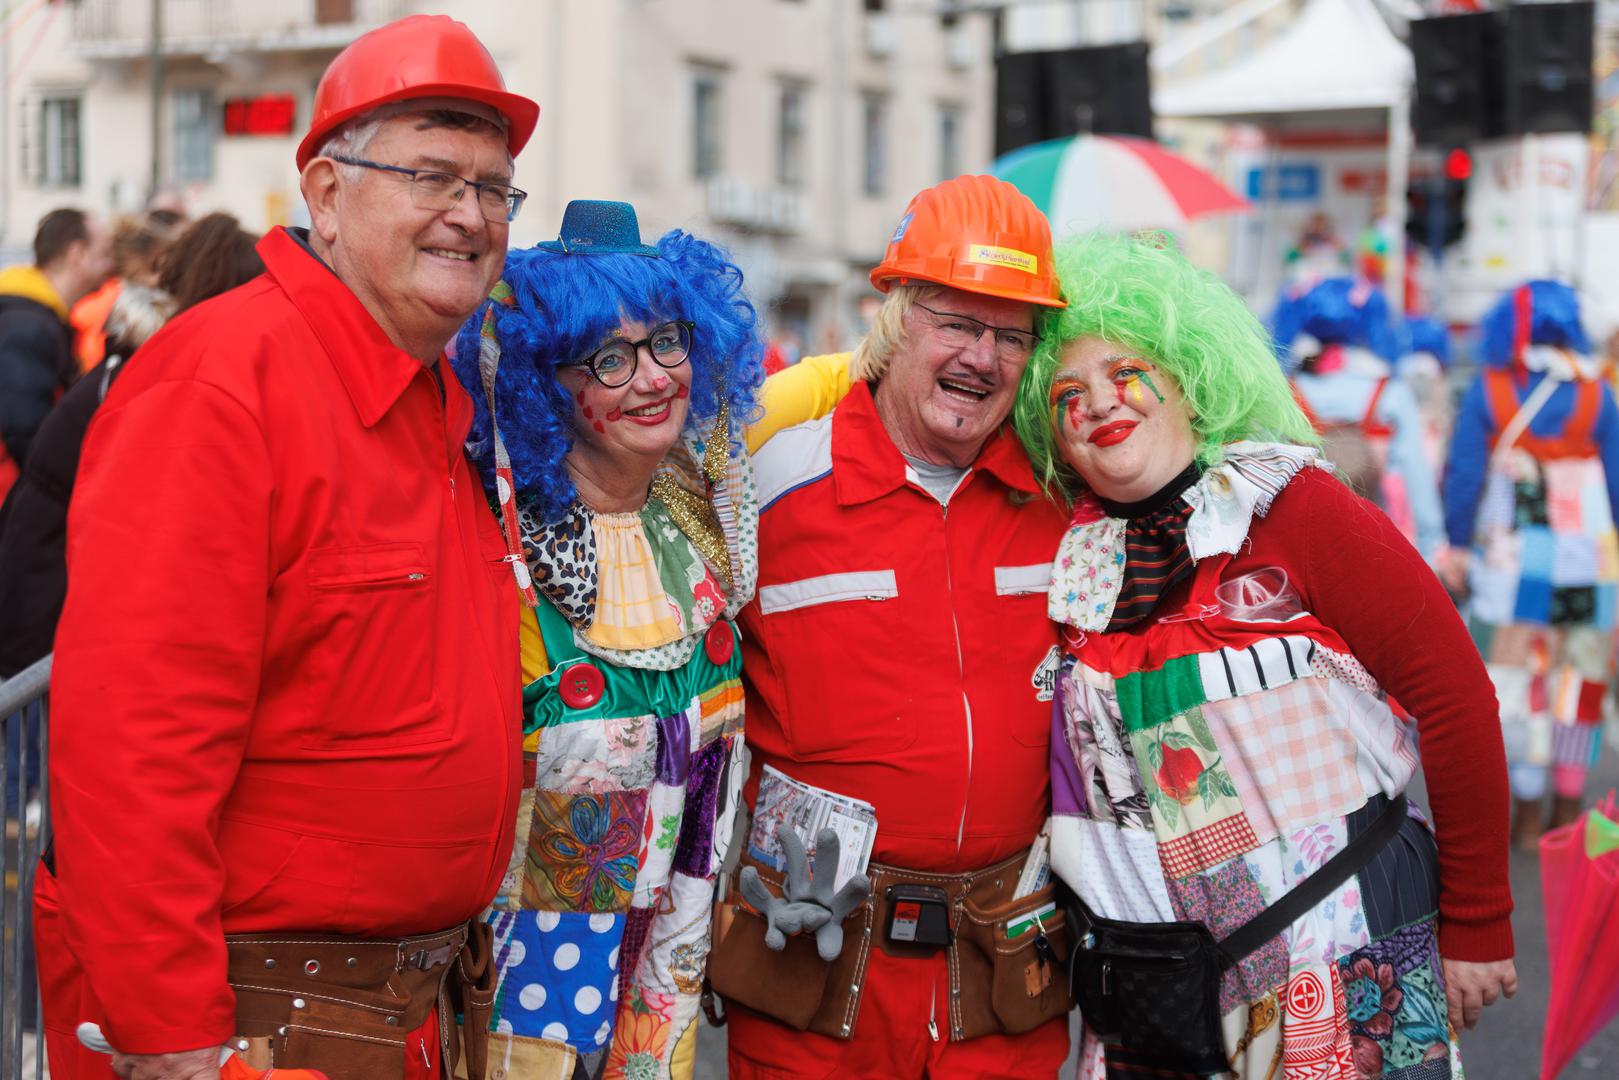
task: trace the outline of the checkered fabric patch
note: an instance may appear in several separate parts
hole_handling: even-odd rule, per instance
[[[1277,827],[1283,831],[1342,816],[1365,801],[1355,766],[1357,749],[1347,726],[1336,720],[1323,680],[1313,676],[1237,702],[1212,702],[1204,706],[1204,714],[1217,713],[1232,742],[1227,752],[1241,758]]]
[[[1197,706],[1204,701],[1204,685],[1197,655],[1171,659],[1159,670],[1129,674],[1119,677],[1115,684],[1120,712],[1126,731],[1134,733],[1162,723],[1177,715]]]
[[[1246,817],[1239,813],[1174,839],[1159,844],[1159,854],[1166,876],[1172,879],[1182,879],[1259,847],[1259,841]]]

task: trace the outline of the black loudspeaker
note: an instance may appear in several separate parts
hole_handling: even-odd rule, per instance
[[[1543,4],[1514,4],[1505,14],[1502,50],[1502,129],[1505,134],[1590,131],[1593,118],[1593,44],[1594,4],[1589,2]]]
[[[1412,118],[1416,141],[1421,145],[1458,146],[1500,134],[1500,83],[1495,73],[1499,71],[1500,24],[1497,14],[1484,13],[1413,20],[1410,24],[1410,44],[1415,63],[1416,89]]]
[[[1048,139],[1083,133],[1134,135],[1151,139],[1153,132],[1147,43],[1137,42],[1120,45],[1083,48],[1046,53]]]
[[[1018,147],[1045,140],[1046,122],[1042,53],[1010,53],[1001,56],[996,62],[996,110],[995,149],[998,156]]]
[[[995,149],[997,156],[1030,143],[1087,132],[1153,137],[1147,44],[1139,42],[1122,45],[1005,54],[997,59],[996,138]]]

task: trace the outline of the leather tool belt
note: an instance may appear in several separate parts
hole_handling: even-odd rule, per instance
[[[483,1080],[495,982],[489,926],[476,920],[441,932],[398,939],[370,939],[333,935],[284,932],[227,936],[228,979],[237,999],[237,1035],[231,1046],[254,1068],[308,1068],[322,1070],[331,1080],[381,1080],[405,1075],[406,1034],[420,1027],[437,1008],[440,1050],[446,1076],[452,1072],[460,1054],[456,1012],[464,1016],[467,1048],[462,1070],[473,1080]]]
[[[766,922],[736,890],[718,900],[708,975],[712,989],[730,1004],[743,1006],[794,1028],[844,1040],[853,1037],[873,945],[891,956],[916,958],[947,952],[949,979],[948,1003],[936,1020],[954,1042],[994,1033],[1020,1034],[1068,1011],[1071,1005],[1066,965],[1072,948],[1064,911],[1041,915],[1034,929],[1009,938],[1008,928],[1054,902],[1052,886],[1012,900],[1026,852],[992,866],[964,874],[938,874],[873,863],[867,869],[873,885],[869,899],[845,919],[843,951],[831,963],[820,959],[812,934],[790,936],[782,953],[764,944]],[[943,891],[950,916],[949,945],[940,946],[889,940],[892,886],[929,886]],[[742,865],[754,865],[772,892],[783,894],[783,874],[744,856]]]

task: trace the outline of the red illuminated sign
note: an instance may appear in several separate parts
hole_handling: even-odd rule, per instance
[[[227,99],[223,104],[223,134],[235,136],[283,136],[293,134],[296,109],[295,95],[288,94],[264,94],[253,97]]]

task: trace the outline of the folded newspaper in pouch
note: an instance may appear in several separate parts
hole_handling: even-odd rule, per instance
[[[782,872],[786,868],[776,830],[784,826],[792,828],[804,842],[806,853],[813,858],[817,834],[824,828],[830,828],[839,836],[840,856],[834,880],[834,890],[857,874],[864,874],[873,848],[877,826],[874,807],[868,803],[803,783],[766,764],[762,772],[748,840],[748,854],[757,861]]]
[[[1049,835],[1049,821],[1032,843],[1013,896],[1014,900],[1020,899],[1044,888],[1050,880]]]

